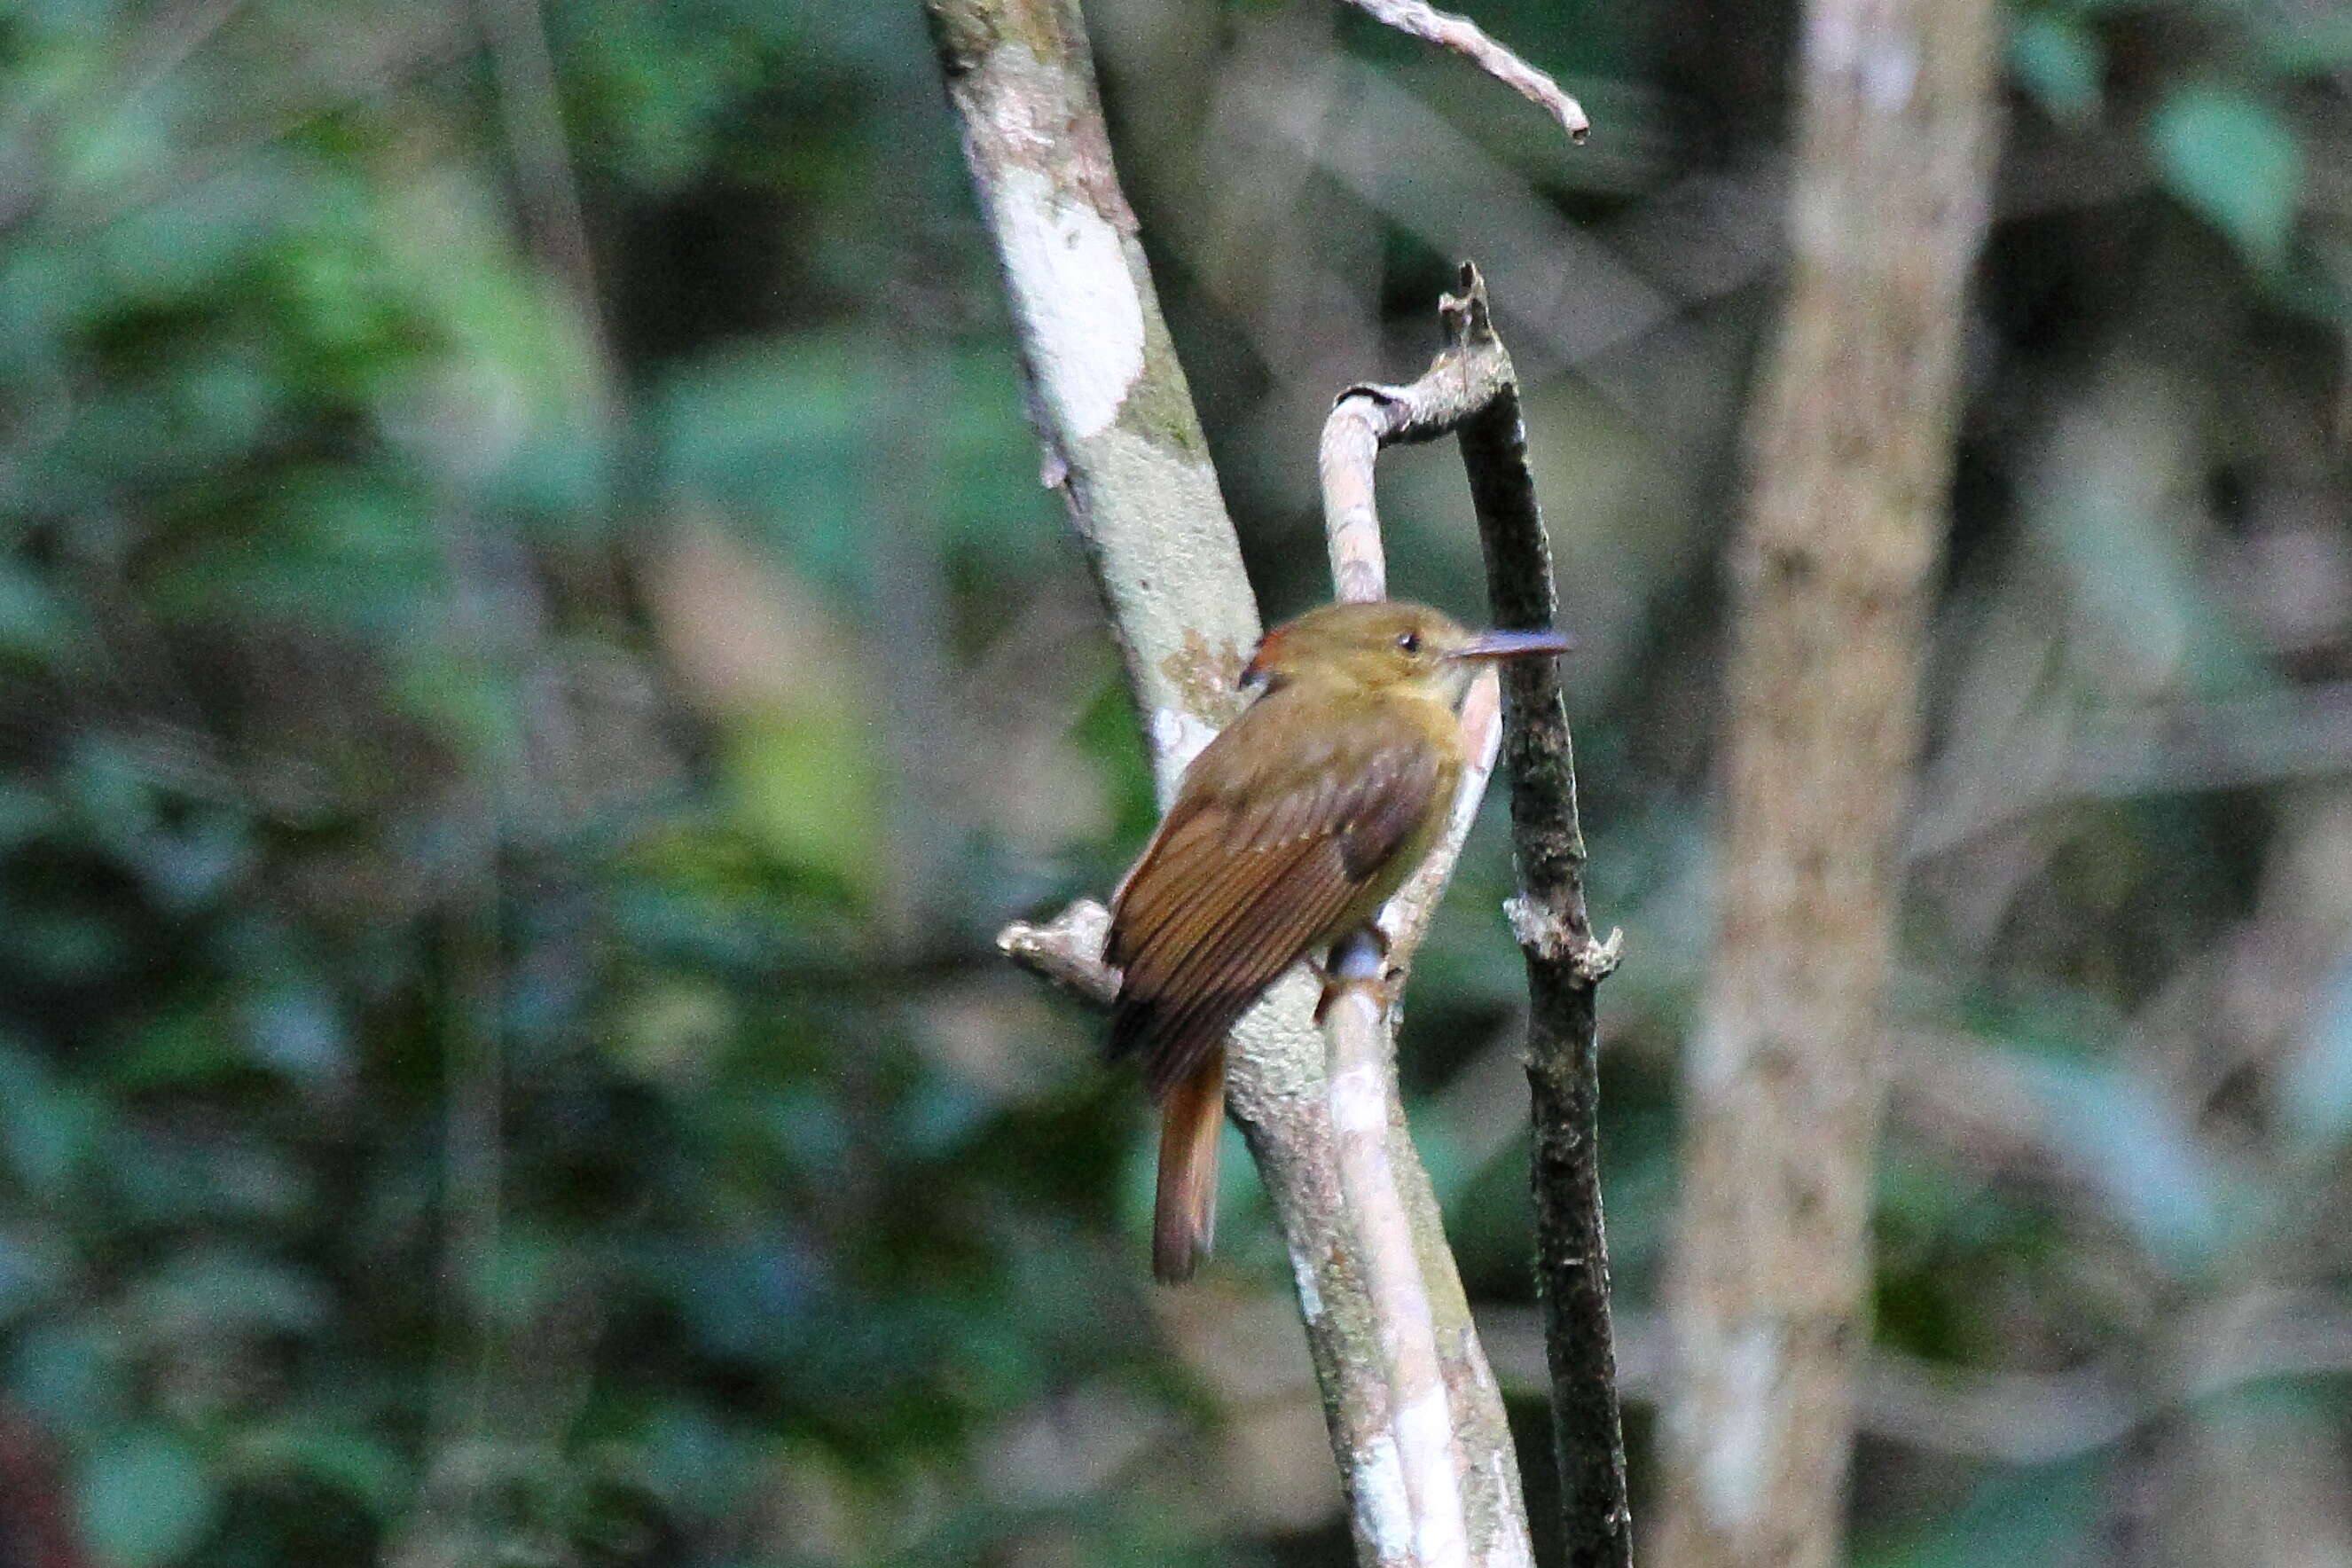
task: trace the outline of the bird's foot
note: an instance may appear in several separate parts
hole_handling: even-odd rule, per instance
[[[1335,945],[1328,960],[1308,959],[1307,963],[1322,986],[1314,1019],[1320,1027],[1337,999],[1350,989],[1360,988],[1368,992],[1382,1016],[1396,1006],[1401,998],[1404,973],[1388,964],[1389,943],[1386,934],[1376,925],[1370,925]]]

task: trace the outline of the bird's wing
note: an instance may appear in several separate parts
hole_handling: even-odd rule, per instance
[[[1111,1027],[1111,1054],[1142,1056],[1146,1083],[1157,1098],[1194,1068],[1260,994],[1363,900],[1426,817],[1449,770],[1421,731],[1370,712],[1342,720],[1360,731],[1335,752],[1351,759],[1347,770],[1297,765],[1297,748],[1274,750],[1278,763],[1248,773],[1232,766],[1233,751],[1189,775],[1174,806],[1117,894],[1107,960],[1124,972]],[[1287,721],[1263,701],[1244,717],[1259,724]]]

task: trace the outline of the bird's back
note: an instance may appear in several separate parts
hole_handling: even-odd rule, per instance
[[[1453,714],[1442,704],[1405,695],[1308,682],[1288,685],[1263,696],[1194,760],[1166,817],[1116,895],[1107,959],[1123,972],[1110,1034],[1113,1055],[1140,1054],[1148,1085],[1160,1096],[1213,1051],[1236,1019],[1284,971],[1314,948],[1370,920],[1427,852],[1444,819],[1460,772]]]

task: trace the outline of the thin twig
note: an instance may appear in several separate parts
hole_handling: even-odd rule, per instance
[[[997,945],[1009,960],[1097,1006],[1108,1007],[1116,998],[1120,976],[1101,961],[1111,921],[1108,909],[1090,900],[1078,900],[1052,920],[1041,924],[1018,921],[1007,925],[998,933]]]
[[[1510,775],[1514,845],[1520,892],[1509,909],[1528,971],[1530,996],[1528,1058],[1539,1292],[1544,1304],[1567,1561],[1576,1565],[1631,1564],[1631,1533],[1598,1159],[1597,983],[1617,964],[1621,934],[1593,941],[1584,891],[1585,850],[1579,820],[1571,741],[1556,660],[1514,660],[1505,676],[1505,752]],[[1495,623],[1506,630],[1550,627],[1557,609],[1550,551],[1528,468],[1515,372],[1491,321],[1484,279],[1465,262],[1459,292],[1442,307],[1463,383],[1492,389],[1458,432],[1481,536]]]
[[[1550,114],[1577,143],[1586,141],[1591,123],[1582,108],[1548,74],[1527,62],[1465,18],[1440,11],[1418,0],[1346,0],[1383,25],[1458,53]]]

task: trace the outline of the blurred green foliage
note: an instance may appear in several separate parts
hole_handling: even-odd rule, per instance
[[[999,921],[1109,883],[1150,822],[1149,783],[1077,553],[1037,473],[1004,321],[913,6],[490,0],[473,9],[307,0],[32,0],[0,22],[0,1563],[35,1559],[50,1465],[88,1562],[143,1565],[1331,1563],[1347,1555],[1263,1202],[1237,1172],[1215,1279],[1178,1298],[1146,1283],[1147,1139],[1132,1085],[1094,1066],[1095,1025],[993,962]],[[2352,25],[2341,13],[2185,4],[2021,5],[2011,19],[2011,147],[1981,296],[1907,947],[1905,1025],[1965,1043],[1967,1115],[1902,1089],[1884,1188],[1885,1349],[1955,1377],[2191,1362],[2276,1307],[2337,1322],[2345,1133],[2352,1120],[2341,681],[2352,668],[2343,391]],[[1581,236],[1663,303],[1620,339],[1577,323],[1579,280],[1499,274],[1585,657],[1578,685],[1599,907],[1632,941],[1608,1000],[1610,1216],[1636,1338],[1672,1215],[1674,1053],[1705,963],[1714,553],[1737,500],[1740,393],[1769,307],[1786,6],[1487,5],[1480,18],[1583,91],[1602,131],[1578,154],[1460,65],[1307,5],[1099,3],[1094,11],[1123,163],[1256,574],[1277,614],[1320,595],[1308,461],[1317,409],[1346,381],[1412,369],[1454,252],[1523,234]],[[2136,1386],[2131,1417],[2067,1443],[2065,1390],[1990,1436],[1933,1410],[1873,1415],[1856,1509],[1874,1563],[2063,1561],[2157,1479],[2347,1538],[2281,1451],[2344,1457],[2341,1414],[2300,1394],[2345,1371],[2285,1352]],[[1417,978],[1404,1068],[1468,1279],[1501,1329],[1528,1301],[1505,847],[1486,824]],[[1458,223],[1266,131],[1249,105],[1339,60],[1366,124],[1421,106],[1487,171]],[[1458,474],[1445,454],[1400,455],[1390,490],[1400,586],[1469,607],[1477,591]]]

